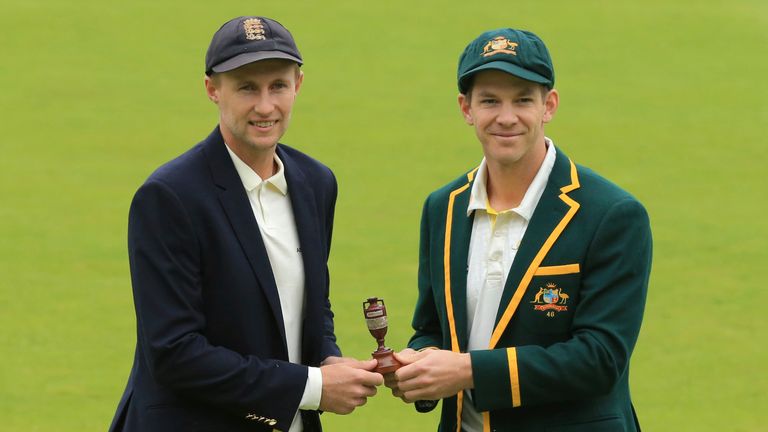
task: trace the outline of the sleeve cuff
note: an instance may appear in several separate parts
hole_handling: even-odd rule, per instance
[[[308,367],[308,377],[304,391],[299,405],[299,409],[306,410],[317,410],[320,404],[322,393],[322,374],[319,367]]]
[[[517,348],[512,347],[488,350],[478,350],[470,352],[474,382],[473,402],[478,411],[488,411],[513,407],[518,407],[522,405],[518,367]]]

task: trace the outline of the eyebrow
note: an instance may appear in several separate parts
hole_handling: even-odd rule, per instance
[[[250,77],[243,77],[241,78],[237,78],[234,80],[238,85],[243,84],[250,84],[257,85],[257,82]],[[276,83],[282,83],[287,82],[289,81],[282,77],[278,77],[268,82],[268,86],[269,85]]]
[[[535,86],[531,85],[532,86],[526,86],[515,93],[515,96],[519,97],[522,96],[530,96],[535,94]],[[477,96],[481,98],[488,97],[498,97],[496,93],[486,90],[479,90]]]
[[[482,90],[480,91],[479,91],[477,96],[480,97],[495,97],[497,96],[493,93],[488,91]]]

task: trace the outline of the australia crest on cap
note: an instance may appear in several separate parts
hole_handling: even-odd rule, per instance
[[[262,21],[258,18],[248,18],[243,23],[243,27],[247,40],[266,40],[265,33]]]
[[[506,54],[517,55],[516,48],[519,44],[511,41],[503,36],[499,36],[492,39],[483,47],[483,51],[482,56],[487,57],[497,54]]]

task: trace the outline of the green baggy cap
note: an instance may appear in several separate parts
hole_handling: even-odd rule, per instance
[[[550,55],[543,41],[532,32],[507,28],[486,31],[468,45],[460,57],[458,69],[458,85],[460,93],[465,94],[472,75],[482,70],[495,69],[503,71],[523,79],[544,85],[551,89],[554,85],[554,71]]]

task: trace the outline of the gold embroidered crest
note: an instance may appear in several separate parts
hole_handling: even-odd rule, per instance
[[[570,297],[570,296],[566,293],[554,283],[547,283],[545,287],[540,287],[538,292],[530,303],[534,303],[534,310],[541,311],[546,311],[546,316],[551,318],[555,316],[557,312],[563,312],[569,309],[565,305]]]
[[[261,20],[257,18],[251,18],[244,21],[243,25],[247,41],[248,40],[266,40],[265,31]]]
[[[500,54],[504,53],[513,55],[517,56],[516,49],[519,43],[513,42],[502,36],[497,37],[492,39],[484,46],[482,56],[485,57],[491,56],[496,54]]]

